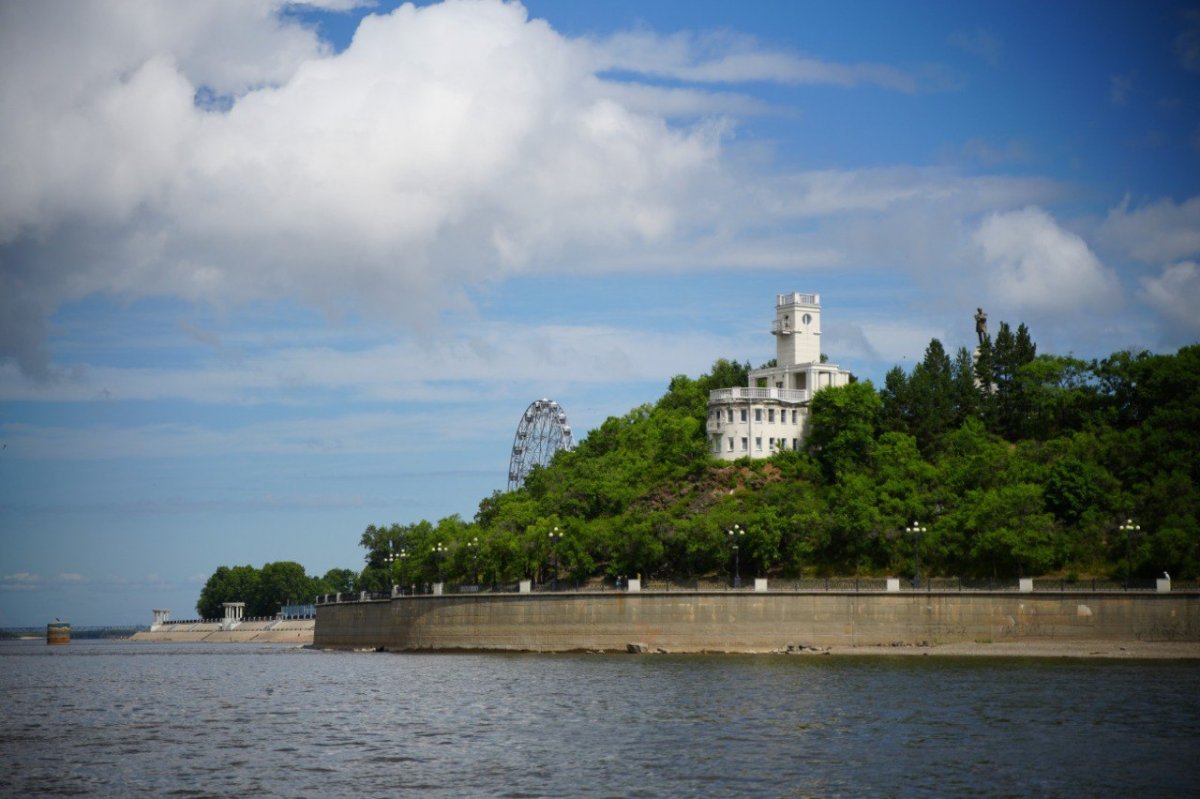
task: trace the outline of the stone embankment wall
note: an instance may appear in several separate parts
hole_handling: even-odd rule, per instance
[[[940,644],[968,642],[1111,641],[1200,641],[1200,593],[1144,594],[1104,593],[1027,594],[1008,592],[859,593],[847,592],[786,593],[756,592],[668,593],[643,592],[425,596],[319,605],[314,646],[328,648],[382,648],[397,650],[625,651],[631,643],[666,652],[771,652],[795,646],[860,646]]]
[[[233,630],[223,630],[221,622],[205,622],[166,624],[152,631],[141,631],[133,635],[131,640],[169,642],[248,643],[281,643],[312,644],[314,636],[315,619],[301,619],[297,620],[241,622]]]

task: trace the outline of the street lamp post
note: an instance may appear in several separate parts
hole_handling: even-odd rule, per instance
[[[914,554],[914,577],[913,584],[914,588],[920,588],[920,544],[922,537],[927,530],[927,528],[914,521],[911,526],[907,527],[906,531],[913,540]]]
[[[393,549],[389,553],[384,559],[387,565],[386,570],[386,575],[385,591],[390,593],[394,587],[393,570],[393,564],[396,559],[396,555]],[[394,546],[390,544],[389,547]]]
[[[409,553],[407,549],[402,547],[397,554],[397,556],[401,564],[400,571],[401,585],[403,594],[403,585],[405,581],[405,577],[407,572],[405,566]]]
[[[1127,541],[1127,567],[1125,575],[1125,581],[1124,590],[1129,591],[1130,578],[1132,571],[1132,541],[1136,534],[1140,531],[1140,525],[1134,523],[1132,519],[1127,519],[1125,523],[1119,526],[1120,530],[1126,533]]]
[[[553,577],[552,590],[557,590],[558,566],[557,544],[561,541],[563,534],[559,527],[555,526],[548,535],[550,543],[553,565]]]
[[[472,556],[473,574],[473,584],[478,586],[478,565],[479,541],[477,537],[474,537],[466,544]]]
[[[733,588],[741,588],[740,567],[740,541],[744,538],[745,532],[738,524],[734,524],[732,528],[726,531],[728,538],[735,560],[735,572]]]
[[[432,551],[435,559],[435,563],[437,571],[438,583],[443,583],[442,572],[442,562],[443,558],[448,551],[448,548],[444,546],[440,541],[433,547]]]

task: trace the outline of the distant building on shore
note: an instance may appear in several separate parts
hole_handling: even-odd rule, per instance
[[[770,332],[777,338],[775,364],[749,372],[748,386],[717,389],[710,392],[707,427],[709,446],[713,455],[724,460],[733,460],[744,457],[766,458],[780,451],[799,449],[804,436],[811,397],[822,388],[848,385],[851,374],[834,363],[821,363],[821,320],[820,297],[816,294],[789,293],[777,295],[775,319]]]

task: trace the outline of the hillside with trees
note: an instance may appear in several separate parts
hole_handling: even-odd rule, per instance
[[[725,578],[732,571],[728,531],[738,525],[740,573],[775,577],[912,576],[918,562],[923,575],[1007,580],[1022,576],[1148,578],[1168,571],[1175,579],[1200,576],[1200,344],[1166,355],[1120,352],[1094,362],[1039,353],[1027,329],[1001,324],[995,338],[985,340],[976,359],[963,347],[951,355],[934,339],[911,372],[895,367],[878,390],[868,381],[822,390],[812,398],[806,446],[761,460],[718,461],[708,452],[705,429],[709,390],[745,384],[750,365],[721,359],[699,379],[676,376],[658,401],[608,419],[575,447],[529,475],[522,489],[484,498],[475,517],[367,527],[361,537],[366,563],[362,573],[335,570],[321,579],[306,577],[297,563],[219,569],[201,594],[201,615],[214,614],[226,593],[253,598],[248,615],[273,614],[281,601],[341,590],[373,590],[438,581],[483,585],[637,575],[661,579]],[[926,530],[918,539],[905,532],[916,521]],[[1135,536],[1120,528],[1128,518],[1140,525]]]
[[[1128,562],[1134,576],[1195,577],[1200,570],[1200,345],[1187,346],[1174,355],[1120,352],[1096,362],[1039,353],[1027,329],[1001,324],[995,338],[985,340],[976,359],[963,347],[951,355],[934,339],[911,372],[895,367],[878,390],[868,381],[822,391],[813,397],[805,449],[758,461],[718,462],[707,451],[705,427],[709,389],[745,384],[749,364],[720,360],[701,378],[675,377],[660,400],[607,420],[576,447],[531,473],[522,489],[485,498],[474,518],[368,527],[360,539],[368,561],[357,585],[368,589],[438,580],[487,583],[550,579],[555,568],[564,579],[627,575],[677,579],[727,575],[731,564],[726,532],[736,524],[744,531],[738,547],[742,573],[778,576],[912,575],[917,557],[926,574],[971,578],[1058,575],[1125,578]],[[1132,537],[1119,529],[1125,519],[1136,519],[1141,529]],[[905,532],[918,519],[927,532],[915,540]]]

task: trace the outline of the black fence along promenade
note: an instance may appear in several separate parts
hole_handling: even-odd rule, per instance
[[[1025,590],[1017,579],[939,577],[922,579],[877,577],[771,578],[757,585],[754,577],[742,578],[737,587],[731,579],[642,579],[633,592],[654,593],[670,592],[791,593],[833,592],[846,593],[893,593],[900,594],[962,592],[993,593],[1000,592],[1045,594],[1052,593],[1136,593],[1193,592],[1200,591],[1200,582],[1195,580],[1171,581],[1164,587],[1155,579],[1116,580],[1100,579],[1035,578]],[[421,584],[397,586],[390,592],[347,592],[317,596],[315,605],[346,602],[381,601],[404,597],[440,595],[592,593],[630,592],[630,577],[583,580],[561,580],[536,583],[527,581],[524,591],[521,583],[477,584]]]

